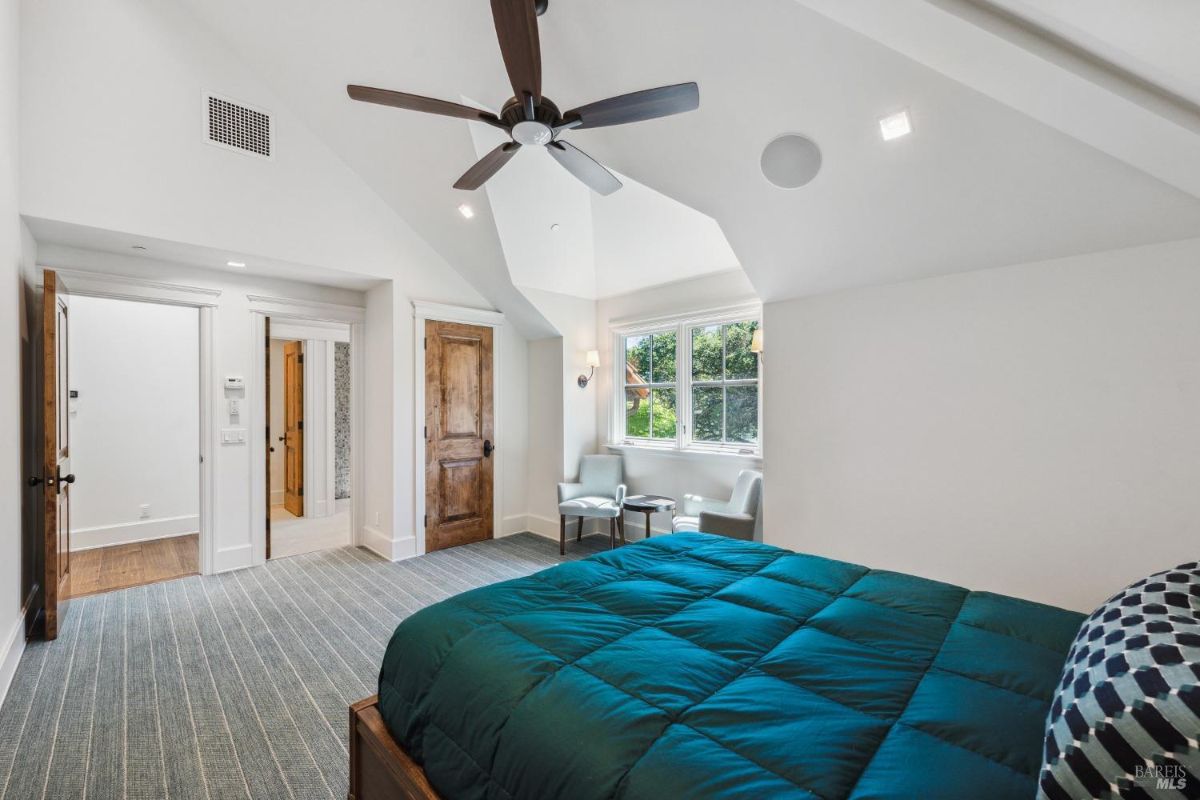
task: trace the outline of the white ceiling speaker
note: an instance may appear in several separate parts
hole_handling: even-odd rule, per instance
[[[764,175],[773,185],[785,189],[797,189],[811,182],[819,172],[822,164],[822,156],[819,148],[815,142],[799,134],[784,134],[775,139],[764,148],[761,160],[761,168]]]

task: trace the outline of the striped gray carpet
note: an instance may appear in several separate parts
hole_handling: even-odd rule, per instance
[[[467,589],[532,573],[559,561],[557,543],[527,533],[390,564],[361,549],[346,548],[273,561],[266,566],[217,576],[195,577],[72,601],[62,636],[53,643],[33,643],[26,649],[0,715],[0,797],[6,800],[89,798],[96,800],[180,798],[344,799],[347,792],[347,705],[374,693],[383,652],[395,624],[415,610]],[[607,547],[607,537],[595,536],[569,548],[568,561]]]

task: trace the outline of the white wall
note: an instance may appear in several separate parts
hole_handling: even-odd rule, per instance
[[[17,3],[0,3],[0,377],[0,480],[0,701],[5,695],[23,646],[23,621],[20,611],[23,602],[21,580],[22,551],[21,416],[20,382],[15,377],[21,375],[20,345],[21,319],[22,224],[18,215],[18,25]]]
[[[610,424],[614,399],[611,364],[622,354],[613,352],[612,327],[623,322],[740,304],[757,299],[744,273],[737,270],[676,283],[663,287],[602,300],[597,304],[595,339],[601,354],[602,365],[587,392],[594,400],[596,412],[596,430],[601,443],[608,443],[611,437]],[[715,497],[729,497],[741,469],[761,469],[760,459],[731,455],[699,455],[648,451],[644,449],[623,448],[624,463],[630,494],[659,494],[680,499],[687,493]],[[652,526],[656,531],[671,530],[671,514],[653,514]],[[645,515],[636,514],[627,516],[629,531],[644,532]],[[764,406],[770,401],[764,397]]]
[[[80,396],[69,402],[72,468],[78,480],[72,489],[71,525],[73,550],[193,533],[199,531],[199,312],[194,308],[86,297],[71,297],[69,342],[70,388]],[[143,515],[142,504],[150,507]]]
[[[1088,611],[1129,581],[1196,558],[1200,526],[1200,239],[939,278],[773,304],[766,306],[766,542]]]
[[[562,395],[559,388],[563,386],[563,339],[553,338],[528,342],[528,401],[527,412],[528,447],[526,508],[529,514],[528,529],[549,536],[557,536],[558,519],[556,485],[564,480],[563,459],[564,424]]]
[[[521,290],[562,336],[529,344],[530,369],[529,382],[530,405],[529,430],[531,435],[529,497],[530,529],[545,535],[558,536],[557,483],[577,477],[581,455],[595,453],[598,444],[595,410],[595,395],[590,386],[586,391],[577,385],[578,376],[588,371],[585,364],[587,350],[596,349],[596,301],[533,289],[526,287]]]

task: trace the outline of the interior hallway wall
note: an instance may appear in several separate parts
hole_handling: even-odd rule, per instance
[[[78,477],[72,491],[71,523],[73,551],[198,532],[199,526],[199,315],[195,308],[77,296],[70,298],[69,366],[71,390],[79,395],[69,401],[73,473]]]
[[[22,281],[25,236],[18,210],[19,173],[18,126],[18,101],[19,31],[17,2],[0,3],[0,374],[6,377],[0,381],[0,701],[6,692],[23,647],[22,588],[22,505],[26,499],[22,478],[21,396],[19,381],[14,378],[21,375]]]

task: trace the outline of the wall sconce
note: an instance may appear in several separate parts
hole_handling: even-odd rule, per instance
[[[750,346],[750,351],[758,356],[761,362],[765,364],[764,349],[764,340],[762,328],[757,328],[752,335],[752,340]]]
[[[588,375],[579,375],[577,382],[581,389],[586,389],[593,377],[595,370],[600,364],[600,359],[599,352],[595,350],[588,350],[586,356],[586,363],[591,369]]]

